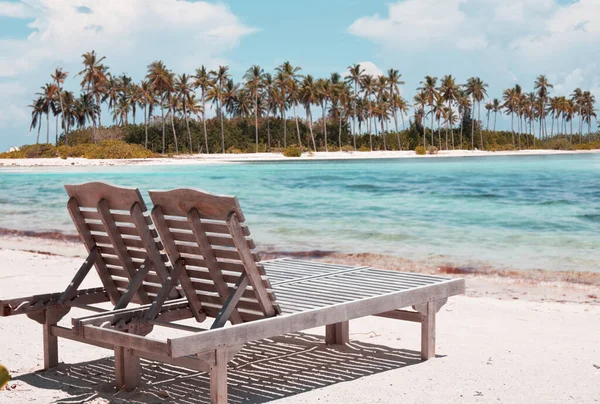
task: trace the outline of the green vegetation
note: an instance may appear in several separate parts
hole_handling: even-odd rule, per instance
[[[424,155],[426,154],[426,150],[424,146],[418,145],[414,150],[417,155]]]
[[[570,96],[551,96],[552,85],[543,74],[535,79],[532,92],[525,92],[520,85],[504,90],[499,98],[488,99],[488,85],[479,77],[470,77],[461,85],[451,74],[441,78],[426,76],[421,82],[411,103],[401,96],[400,88],[404,83],[398,70],[390,69],[382,76],[371,76],[358,64],[349,66],[345,77],[338,73],[318,79],[286,61],[270,73],[255,65],[248,69],[241,82],[234,82],[226,65],[209,72],[203,65],[192,74],[175,74],[161,60],[149,63],[145,78],[137,84],[129,75],[111,75],[105,59],[92,51],[82,55],[83,69],[76,74],[82,90],[79,96],[62,88],[69,74],[58,67],[32,102],[30,130],[37,129],[37,144],[44,125],[46,134],[46,143],[50,143],[50,127],[55,126],[55,144],[63,143],[67,146],[113,140],[139,144],[156,153],[239,153],[271,151],[294,144],[306,150],[411,150],[420,144],[426,149],[434,145],[438,150],[462,149],[503,150],[549,147],[565,148],[564,139],[574,148],[585,148],[597,141],[598,135],[592,132],[592,121],[596,118],[595,99],[591,92],[577,88]],[[498,113],[504,113],[511,118],[511,131],[496,131]],[[102,114],[104,107],[111,113],[112,126],[102,125],[106,118]],[[216,116],[207,119],[205,110],[211,104]],[[55,118],[54,126],[50,124],[50,114]],[[135,123],[142,116],[142,123]]]
[[[283,150],[283,155],[287,157],[301,157],[302,153],[302,149],[298,146],[296,145],[293,145],[289,146]]]
[[[17,151],[11,152],[1,153],[0,158],[6,158],[10,159],[21,158],[54,158],[59,157],[63,158],[72,157],[81,157],[89,159],[120,159],[143,158],[158,157],[152,152],[140,145],[130,144],[117,140],[106,140],[95,144],[85,143],[74,146],[54,146],[47,144],[40,144],[24,146]]]

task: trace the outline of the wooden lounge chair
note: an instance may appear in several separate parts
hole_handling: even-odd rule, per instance
[[[213,319],[208,327],[179,326],[191,335],[163,340],[122,332],[123,324],[143,323],[151,306],[145,306],[74,320],[74,325],[82,330],[82,338],[93,343],[111,344],[170,363],[211,372],[211,403],[227,403],[227,363],[244,343],[319,326],[326,326],[326,343],[343,344],[349,341],[349,320],[370,315],[421,323],[422,338],[421,353],[424,361],[435,355],[435,316],[448,297],[464,292],[464,280],[362,267],[328,264],[286,259],[262,262],[253,250],[254,245],[237,199],[188,189],[180,189],[165,192],[151,191],[150,196],[153,203],[152,218],[174,269],[172,276],[179,278],[187,300],[187,308],[178,300],[158,308],[159,313],[168,313],[172,305],[179,313],[168,318],[175,319],[191,317],[199,300],[205,314]],[[139,366],[123,376],[133,381],[124,383],[131,387],[139,382]],[[414,310],[399,310],[411,306]],[[228,320],[231,326],[224,326]]]
[[[162,246],[157,240],[156,231],[150,228],[152,221],[139,191],[132,188],[120,188],[101,183],[89,183],[81,185],[66,185],[66,190],[70,198],[67,207],[74,224],[89,255],[64,291],[6,300],[0,300],[0,316],[10,316],[24,314],[43,325],[44,353],[44,369],[58,365],[57,336],[78,340],[77,331],[56,325],[74,306],[99,313],[108,311],[92,305],[98,303],[111,302],[115,309],[125,309],[130,303],[151,304],[156,298],[156,291],[169,277],[171,271],[167,264],[168,258],[161,252]],[[103,287],[87,289],[78,289],[92,267],[96,268]],[[178,291],[171,291],[168,299],[182,298]]]
[[[72,319],[73,329],[51,326],[51,334],[114,350],[117,386],[133,390],[140,382],[140,357],[172,364],[210,373],[211,403],[227,403],[227,364],[244,343],[319,326],[326,326],[326,343],[343,344],[349,341],[349,320],[371,315],[421,323],[421,356],[425,360],[435,356],[435,315],[448,297],[464,292],[464,280],[370,268],[285,259],[261,262],[252,241],[237,199],[188,189],[180,189],[166,192],[149,192],[153,203],[152,218],[170,262],[167,280],[155,275],[143,282],[147,294],[154,297],[152,302],[131,308],[121,308],[89,316]],[[163,326],[186,335],[163,339],[148,335],[153,326]],[[120,285],[122,290],[135,290],[139,279],[134,277]],[[177,322],[183,319],[194,319],[201,324],[194,326]],[[182,293],[185,298],[168,300],[164,296],[175,295],[174,291]],[[414,310],[400,310],[412,306]]]

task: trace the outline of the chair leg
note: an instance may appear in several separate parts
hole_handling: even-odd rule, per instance
[[[120,347],[115,347],[114,353],[115,369],[115,386],[118,390],[131,391],[135,390],[141,384],[141,371],[140,358],[134,355],[131,349]]]
[[[134,355],[132,350],[128,348],[124,348],[123,351],[124,360],[123,365],[124,381],[124,385],[123,389],[126,391],[132,391],[136,389],[140,385],[141,381],[141,371],[140,358]]]
[[[215,364],[211,366],[210,373],[210,386],[211,404],[227,404],[228,398],[227,389],[228,385],[227,376],[227,350],[215,350]]]
[[[435,320],[437,308],[436,302],[428,302],[423,313],[421,324],[421,359],[425,361],[435,356]]]
[[[326,326],[326,345],[343,345],[349,343],[349,321],[346,321],[338,323],[332,324]]]
[[[55,308],[52,307],[45,310],[44,314],[43,335],[44,363],[44,369],[46,370],[58,366],[58,337],[51,335],[51,327],[57,324],[58,320],[58,314]]]

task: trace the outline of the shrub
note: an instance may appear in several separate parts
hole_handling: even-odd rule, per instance
[[[226,153],[229,154],[242,154],[247,152],[245,151],[244,151],[235,146],[232,146],[227,149],[226,148]]]
[[[283,155],[287,157],[301,157],[302,153],[302,149],[298,146],[296,145],[293,145],[289,146],[283,150]]]
[[[10,152],[0,153],[0,158],[12,159],[23,158],[52,158],[57,157],[57,148],[49,144],[34,144],[32,145],[27,145],[23,146],[18,150]]]
[[[429,146],[427,150],[427,154],[434,155],[438,154],[439,151],[437,147],[433,146]]]
[[[548,149],[561,150],[574,150],[573,146],[567,139],[561,138],[562,139],[558,139],[550,141],[547,145]]]
[[[67,147],[63,145],[57,147],[47,144],[40,144],[23,146],[19,151],[0,154],[0,158],[52,158],[59,157],[63,158],[72,157],[81,157],[91,159],[122,159],[155,157],[155,154],[140,145],[134,144],[128,144],[122,141],[116,140],[108,140],[95,144],[88,143]]]
[[[346,145],[342,146],[342,151],[345,152],[352,152],[354,151],[354,147],[349,145]]]
[[[368,147],[369,146],[364,145],[360,147],[358,151],[363,152],[368,152],[372,150]]]
[[[425,147],[423,146],[417,146],[414,150],[417,155],[425,155],[426,153]]]

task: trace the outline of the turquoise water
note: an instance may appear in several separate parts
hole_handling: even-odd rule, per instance
[[[308,162],[251,163],[219,165],[142,166],[82,168],[72,167],[62,168],[0,169],[0,227],[35,231],[52,230],[75,233],[65,207],[67,200],[62,184],[102,181],[124,186],[138,186],[141,190],[195,187],[218,193],[238,195],[258,247],[286,251],[327,250],[389,254],[422,261],[431,260],[458,265],[490,265],[501,268],[600,271],[600,154],[527,156]]]

